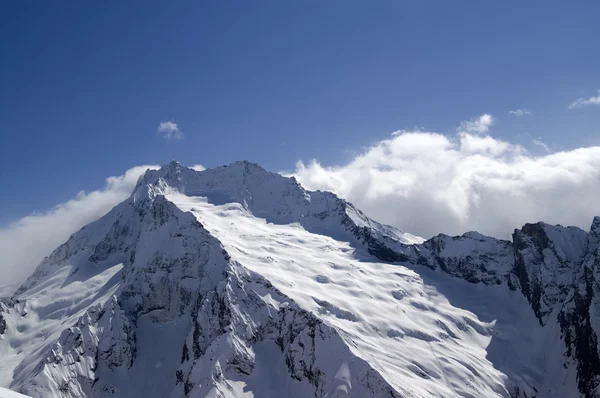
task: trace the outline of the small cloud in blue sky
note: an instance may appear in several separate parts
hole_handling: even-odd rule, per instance
[[[181,131],[176,123],[172,121],[162,121],[159,125],[157,129],[157,133],[162,136],[167,140],[182,140],[185,134]]]
[[[598,95],[587,98],[579,98],[568,105],[568,109],[580,108],[591,105],[600,105],[600,90],[598,90]]]
[[[515,110],[511,110],[508,112],[510,116],[511,115],[518,116],[518,117],[522,116],[531,115],[531,112],[526,109],[517,109]]]
[[[462,122],[456,131],[463,132],[473,134],[482,134],[488,132],[490,127],[494,124],[495,120],[492,115],[488,114],[484,114],[482,115]]]

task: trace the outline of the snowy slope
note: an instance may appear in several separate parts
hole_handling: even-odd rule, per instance
[[[239,205],[212,206],[203,198],[194,198],[175,193],[166,196],[184,210],[190,210],[224,245],[233,258],[266,278],[303,308],[315,313],[338,330],[356,355],[366,360],[405,397],[454,397],[509,396],[509,389],[505,384],[506,375],[497,369],[489,359],[486,351],[495,333],[502,332],[514,352],[531,351],[529,344],[541,334],[534,316],[530,311],[525,311],[514,330],[500,330],[497,319],[481,319],[474,313],[454,305],[436,287],[440,278],[446,289],[459,290],[458,300],[466,301],[482,293],[476,286],[428,271],[374,261],[364,252],[356,251],[347,243],[337,241],[326,236],[311,234],[298,225],[274,225],[252,216]],[[514,322],[514,306],[528,308],[523,297],[506,289],[490,290],[483,311],[500,315],[505,323]],[[543,370],[526,363],[516,374],[526,372],[535,377]],[[509,369],[521,366],[518,356],[513,363],[500,364]],[[553,391],[560,391],[560,386],[553,386]],[[431,280],[422,278],[423,271]]]
[[[10,359],[2,373],[11,388],[36,396],[182,396],[187,393],[196,396],[333,396],[350,391],[357,396],[389,396],[396,393],[365,361],[353,355],[335,330],[284,296],[265,279],[233,261],[217,240],[209,234],[191,214],[182,212],[151,187],[145,186],[106,216],[75,234],[44,261],[2,311],[7,324],[2,346]],[[281,375],[274,384],[271,379],[274,374]]]
[[[27,398],[27,396],[20,394],[11,390],[0,387],[0,398]]]
[[[308,397],[560,397],[596,397],[600,367],[596,337],[600,327],[599,278],[600,219],[595,219],[590,234],[579,229],[530,223],[514,233],[512,241],[501,241],[472,232],[456,238],[442,235],[426,240],[371,220],[351,204],[330,193],[305,191],[296,181],[244,162],[198,172],[173,162],[141,177],[131,197],[99,220],[80,230],[50,255],[11,298],[0,300],[0,385],[35,396]]]

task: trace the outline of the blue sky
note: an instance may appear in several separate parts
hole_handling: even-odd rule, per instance
[[[215,166],[241,159],[253,160],[272,170],[293,169],[297,160],[317,159],[326,166],[348,162],[354,153],[400,129],[422,126],[428,130],[452,135],[461,121],[489,112],[495,116],[494,137],[531,147],[531,140],[539,137],[554,151],[599,145],[600,105],[568,109],[573,100],[596,96],[600,87],[600,54],[598,50],[600,3],[592,1],[555,2],[411,1],[260,1],[238,2],[43,2],[27,1],[3,2],[0,8],[0,166],[2,181],[0,224],[73,198],[78,191],[98,189],[107,175],[118,175],[135,165],[164,163],[174,158],[183,163]],[[182,140],[166,140],[156,132],[160,121],[175,121],[185,136]],[[532,114],[518,117],[507,113],[516,109],[528,109]]]

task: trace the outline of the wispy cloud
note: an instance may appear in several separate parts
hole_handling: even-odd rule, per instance
[[[508,111],[509,115],[519,116],[518,117],[529,115],[531,115],[531,112],[526,109],[517,109],[515,110],[510,110],[509,113]]]
[[[549,152],[551,152],[550,148],[542,141],[540,137],[537,138],[532,140],[532,142],[533,144],[542,148],[546,151]]]
[[[580,108],[585,106],[594,105],[600,105],[600,89],[597,96],[593,96],[588,98],[580,98],[569,104],[568,107],[569,109]]]
[[[157,129],[157,133],[162,135],[166,140],[182,140],[185,134],[181,131],[176,123],[172,121],[162,121],[159,125]]]
[[[73,233],[85,225],[99,218],[130,195],[139,177],[149,168],[157,168],[157,166],[138,166],[128,170],[122,175],[107,178],[104,189],[88,192],[80,192],[76,197],[45,212],[24,217],[15,222],[5,226],[0,226],[0,251],[2,258],[0,265],[0,284],[9,284],[20,283],[31,274],[40,261],[66,240]]]
[[[482,115],[462,122],[457,129],[457,131],[462,132],[473,134],[480,134],[488,132],[490,127],[494,124],[495,120],[492,115],[488,114],[484,114]]]

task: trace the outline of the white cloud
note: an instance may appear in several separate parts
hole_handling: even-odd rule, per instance
[[[159,125],[157,129],[157,133],[162,134],[165,139],[170,140],[178,140],[183,139],[184,133],[181,131],[176,123],[172,121],[162,121]]]
[[[590,105],[600,105],[600,89],[597,96],[593,96],[589,98],[580,98],[569,104],[568,107],[570,109],[579,108]]]
[[[522,116],[531,115],[531,112],[526,109],[517,109],[515,110],[511,110],[508,112],[510,116],[511,115],[518,116],[518,117]]]
[[[203,165],[199,164],[195,164],[197,165],[190,166],[190,168],[196,171],[202,171],[206,169]]]
[[[496,122],[492,115],[488,114],[484,114],[478,117],[474,118],[467,121],[463,121],[458,128],[457,131],[466,133],[475,134],[480,134],[488,132],[490,127]]]
[[[540,137],[537,138],[532,140],[532,142],[533,144],[542,148],[546,151],[548,152],[552,152],[551,151],[547,145],[542,141]]]
[[[600,195],[600,147],[590,147],[538,156],[529,155],[522,147],[491,137],[462,132],[453,138],[438,133],[416,130],[400,132],[369,147],[346,164],[330,167],[324,166],[316,160],[306,163],[298,162],[293,175],[308,189],[330,190],[347,199],[376,220],[393,225],[405,231],[428,237],[441,233],[456,235],[473,229],[494,236],[508,238],[513,229],[520,227],[527,222],[543,221],[578,226],[587,230],[594,216],[600,214],[600,205],[597,200]]]
[[[106,183],[103,189],[87,193],[81,192],[73,199],[61,204],[46,212],[27,216],[9,225],[0,227],[0,253],[2,253],[2,264],[0,264],[0,285],[7,285],[20,283],[31,274],[40,261],[49,254],[59,245],[66,241],[71,234],[90,222],[96,220],[130,195],[140,175],[149,168],[156,168],[156,166],[139,166],[127,170],[123,175],[107,178]]]
[[[517,153],[526,152],[525,149],[518,145],[513,145],[507,142],[496,139],[490,136],[485,136],[473,135],[465,133],[459,133],[460,145],[460,150],[465,153],[473,154],[480,153],[480,154],[493,157],[508,153],[517,154]]]

